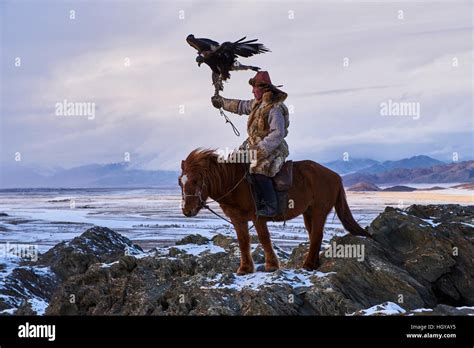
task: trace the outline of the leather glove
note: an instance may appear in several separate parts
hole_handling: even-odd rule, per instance
[[[222,97],[218,95],[216,95],[211,98],[211,102],[214,107],[219,109],[223,107],[224,102]]]

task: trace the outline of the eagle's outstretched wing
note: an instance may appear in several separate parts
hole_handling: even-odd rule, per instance
[[[243,37],[243,38],[239,40],[234,43],[235,51],[236,54],[243,57],[249,57],[258,54],[267,52],[271,51],[261,43],[254,43],[259,40],[257,39],[256,39],[245,41],[246,37]]]
[[[188,44],[194,48],[200,53],[204,51],[211,51],[219,48],[219,43],[213,40],[205,38],[195,38],[192,34],[187,36],[186,40]]]
[[[237,56],[246,57],[250,57],[257,54],[268,52],[271,51],[261,43],[255,43],[259,39],[255,39],[246,41],[245,42],[246,36],[235,42],[224,42],[215,50],[215,54],[233,54],[237,59]]]

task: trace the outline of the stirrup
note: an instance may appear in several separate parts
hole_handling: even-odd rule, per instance
[[[266,217],[274,217],[279,214],[278,213],[277,209],[273,209],[268,206],[269,205],[263,205],[265,206],[260,209],[258,209],[256,210],[256,214],[257,216]]]

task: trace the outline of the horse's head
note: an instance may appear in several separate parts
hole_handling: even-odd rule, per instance
[[[203,178],[200,174],[195,172],[182,170],[182,173],[179,178],[179,185],[181,188],[182,196],[182,200],[181,207],[184,215],[188,217],[192,217],[197,215],[199,211],[203,208],[208,197],[207,188]]]
[[[181,166],[182,172],[178,180],[179,186],[181,187],[182,197],[181,207],[184,215],[188,217],[196,216],[204,206],[209,195],[208,188],[205,181],[209,160],[205,155],[209,155],[210,151],[194,150],[196,151],[191,152],[186,160],[182,161]]]

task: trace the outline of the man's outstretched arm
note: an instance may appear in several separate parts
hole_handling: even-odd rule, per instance
[[[247,100],[229,99],[219,96],[213,96],[211,99],[213,106],[217,108],[222,108],[227,111],[241,115],[244,114],[250,114],[254,100]]]

